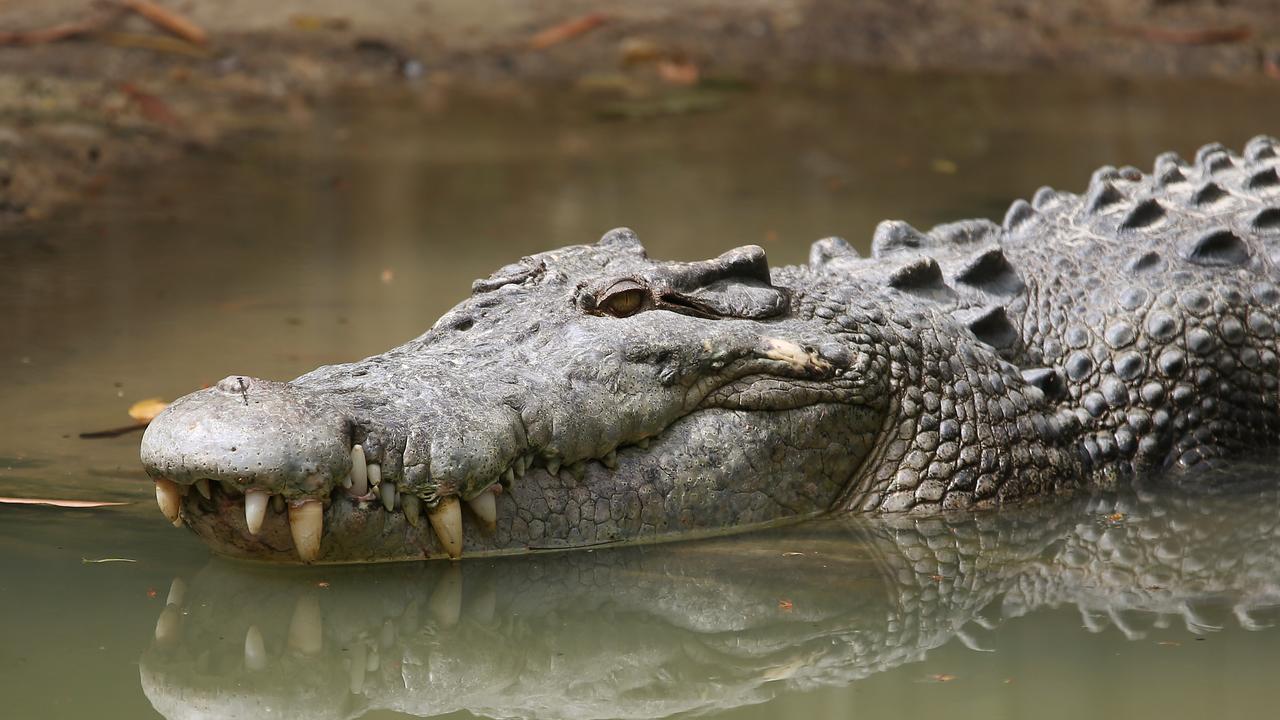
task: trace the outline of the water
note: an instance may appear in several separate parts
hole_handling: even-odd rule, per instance
[[[1148,164],[1158,152],[1219,140],[1237,147],[1280,114],[1280,99],[1271,88],[1162,82],[865,76],[797,90],[719,93],[698,98],[699,114],[648,117],[649,107],[626,106],[636,120],[601,120],[620,111],[601,100],[539,100],[520,106],[357,97],[318,112],[313,126],[285,136],[250,136],[228,148],[114,181],[88,207],[0,239],[0,313],[7,322],[0,360],[7,381],[0,406],[0,495],[126,502],[124,506],[79,510],[0,505],[0,673],[7,718],[398,717],[397,713],[557,717],[662,717],[683,712],[739,716],[1155,717],[1264,716],[1280,698],[1274,684],[1280,543],[1274,469],[1241,468],[1262,486],[1208,498],[1165,493],[1104,499],[944,525],[832,521],[711,542],[483,563],[268,572],[213,560],[193,536],[164,524],[136,458],[138,435],[84,441],[77,433],[125,424],[130,403],[149,396],[172,398],[237,371],[275,379],[382,351],[416,334],[469,290],[469,281],[529,252],[593,239],[617,224],[634,226],[654,257],[701,259],[738,244],[761,243],[775,264],[802,261],[813,238],[839,233],[864,246],[877,220],[896,216],[923,226],[967,216],[1001,216],[1008,202],[1046,184],[1078,192],[1098,164]]]

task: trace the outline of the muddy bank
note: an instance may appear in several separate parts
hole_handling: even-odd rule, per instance
[[[236,132],[285,130],[309,124],[315,106],[362,92],[411,96],[428,112],[442,110],[456,94],[481,95],[514,109],[565,102],[604,118],[635,119],[713,108],[724,89],[764,89],[779,83],[828,84],[863,68],[953,72],[1080,73],[1133,77],[1212,76],[1241,84],[1241,92],[1268,92],[1280,85],[1280,8],[1268,0],[1209,1],[1187,0],[1075,0],[1020,2],[1005,0],[873,0],[853,4],[826,0],[709,0],[645,2],[555,0],[535,5],[489,0],[397,0],[368,5],[334,1],[257,3],[251,0],[136,2],[87,6],[79,0],[48,0],[7,7],[0,19],[0,228],[47,217],[56,205],[91,195],[108,181],[113,170],[216,149]]]

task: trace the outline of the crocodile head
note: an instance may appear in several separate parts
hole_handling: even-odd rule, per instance
[[[822,513],[836,502],[873,446],[888,413],[886,363],[867,336],[834,331],[802,297],[771,273],[761,248],[741,247],[712,260],[688,263],[652,262],[631,231],[619,228],[590,246],[575,246],[528,257],[473,285],[473,295],[444,315],[430,331],[400,347],[355,363],[323,367],[285,384],[236,375],[173,403],[151,423],[142,441],[142,463],[155,482],[160,506],[175,525],[187,524],[219,553],[279,561],[352,562],[513,552],[659,540],[750,527]]]

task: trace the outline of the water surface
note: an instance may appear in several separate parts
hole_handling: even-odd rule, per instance
[[[380,352],[421,332],[478,278],[526,253],[593,239],[617,224],[634,227],[654,257],[699,259],[748,242],[763,245],[774,263],[802,262],[812,239],[839,233],[864,248],[878,219],[902,218],[922,226],[968,216],[1000,217],[1009,201],[1045,184],[1078,192],[1099,164],[1148,166],[1156,154],[1218,140],[1238,148],[1280,113],[1280,95],[1248,85],[873,75],[803,89],[716,93],[693,105],[703,112],[620,120],[607,99],[542,99],[524,106],[359,97],[317,111],[314,124],[287,136],[248,136],[225,149],[114,181],[89,206],[0,239],[0,312],[7,322],[0,360],[7,382],[0,407],[0,495],[122,501],[129,505],[93,510],[0,506],[0,667],[8,717],[383,717],[458,713],[497,717],[659,717],[691,713],[756,717],[1145,717],[1264,716],[1280,698],[1274,683],[1280,568],[1274,469],[1250,467],[1236,473],[1261,485],[1214,497],[1167,493],[1102,499],[946,524],[831,521],[714,542],[492,562],[273,572],[212,560],[193,536],[164,524],[137,460],[138,435],[83,441],[77,433],[125,424],[128,404],[149,396],[175,397],[235,372],[277,379]]]

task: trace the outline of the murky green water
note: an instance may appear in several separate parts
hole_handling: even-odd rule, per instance
[[[514,560],[272,572],[212,560],[194,537],[163,522],[136,459],[137,435],[85,441],[77,433],[125,424],[129,403],[155,394],[171,398],[237,371],[276,379],[379,352],[420,332],[479,277],[525,253],[595,238],[617,224],[633,226],[656,257],[701,258],[745,242],[762,244],[776,263],[801,261],[812,239],[838,233],[864,244],[877,219],[899,216],[921,225],[968,216],[1000,216],[1009,200],[1047,184],[1078,191],[1098,164],[1148,164],[1158,152],[1219,140],[1237,146],[1280,116],[1274,87],[870,76],[827,88],[725,95],[707,113],[604,122],[579,103],[537,103],[525,109],[352,100],[317,116],[315,127],[284,138],[249,138],[235,148],[114,183],[90,208],[0,239],[3,392],[0,402],[0,495],[126,501],[128,506],[78,510],[0,505],[0,673],[5,718],[207,718],[437,716],[653,718],[691,712],[758,717],[1261,717],[1274,713],[1280,588],[1280,497],[1275,469],[1240,468],[1261,487],[1207,498],[1162,492],[944,523],[831,521],[712,542]]]

